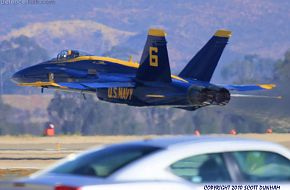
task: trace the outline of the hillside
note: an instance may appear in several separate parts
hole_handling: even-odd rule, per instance
[[[88,24],[81,25],[79,22],[80,27],[72,26],[79,30],[71,39],[70,36],[61,36],[55,40],[59,43],[58,49],[70,47],[80,49],[95,51],[94,46],[99,46],[98,41],[94,41],[94,37],[91,33],[95,32],[87,21],[99,23],[121,31],[128,31],[140,34],[148,30],[149,27],[161,27],[166,29],[168,33],[168,44],[172,62],[175,67],[183,66],[190,58],[208,39],[217,29],[224,28],[229,29],[233,31],[233,36],[223,59],[225,62],[230,56],[233,60],[236,56],[247,54],[256,54],[263,57],[277,59],[283,55],[290,45],[290,35],[285,31],[290,31],[290,26],[288,23],[289,17],[290,1],[284,1],[258,0],[255,1],[247,0],[237,0],[233,1],[223,0],[204,1],[200,0],[192,1],[188,0],[180,1],[151,1],[143,0],[139,1],[127,0],[118,0],[96,1],[91,0],[80,2],[77,0],[64,0],[58,1],[53,5],[45,6],[1,6],[0,14],[1,18],[5,18],[0,24],[0,36],[6,36],[13,30],[19,30],[36,23],[47,23],[46,24],[65,21],[63,29],[71,28],[67,22],[78,20]],[[50,48],[52,38],[47,38],[48,43],[45,47]],[[143,47],[134,47],[133,43],[133,49],[141,50]],[[50,30],[45,30],[47,35],[51,33]],[[89,44],[85,46],[84,41]],[[64,39],[66,42],[59,42]]]
[[[38,94],[40,95],[35,94],[33,95],[2,95],[2,99],[5,104],[8,104],[13,107],[18,109],[23,110],[29,111],[31,112],[39,110],[46,110],[53,96],[52,94]]]
[[[43,22],[31,23],[25,26],[18,29],[14,29],[4,36],[0,36],[0,40],[8,40],[22,36],[26,36],[35,39],[41,47],[45,48],[48,52],[52,54],[57,52],[63,49],[77,49],[86,50],[92,53],[96,54],[100,54],[111,49],[112,47],[117,45],[125,40],[129,37],[135,33],[118,30],[96,22],[89,20],[57,20],[59,21]]]
[[[14,93],[18,93],[22,94],[24,93],[28,94],[39,92],[35,89],[31,88],[19,88],[16,84],[11,81],[11,76],[17,71],[24,68],[43,61],[48,59],[48,54],[46,50],[42,48],[36,43],[34,39],[22,35],[14,38],[7,40],[0,41],[0,58],[1,56],[0,65],[0,84],[1,94]]]
[[[15,114],[21,115],[21,112],[26,113],[27,113],[29,117],[25,118],[26,122],[30,122],[33,124],[38,124],[41,128],[45,125],[43,124],[49,121],[47,110],[47,108],[52,98],[52,95],[29,95],[31,96],[23,95],[2,95],[3,103],[4,103],[12,107],[13,108],[18,110],[19,111]]]

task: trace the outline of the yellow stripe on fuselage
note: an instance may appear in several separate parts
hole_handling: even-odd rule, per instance
[[[114,63],[129,67],[134,68],[139,68],[139,63],[137,62],[130,62],[113,58],[108,57],[94,56],[82,56],[75,58],[64,61],[55,62],[58,63],[62,63],[67,62],[72,63],[70,62],[87,61],[91,60],[94,61],[105,61]],[[174,79],[188,83],[188,81],[175,75],[172,75],[170,76]]]
[[[26,83],[20,83],[17,85],[22,86],[27,86],[38,87],[42,87],[51,86],[61,88],[68,88],[66,87],[60,86],[59,84],[52,82],[46,82],[36,81],[38,82]]]
[[[138,66],[140,65],[136,62],[130,62],[117,59],[108,57],[94,56],[81,56],[79,57],[70,59],[61,61],[57,61],[56,63],[63,63],[67,62],[72,63],[70,62],[87,61],[105,61],[115,63],[126,66],[136,68],[140,67]]]

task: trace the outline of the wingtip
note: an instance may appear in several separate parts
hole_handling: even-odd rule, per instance
[[[214,35],[215,36],[220,37],[224,37],[228,38],[231,37],[232,33],[231,31],[224,29],[220,29],[222,30],[217,30]]]
[[[166,34],[165,30],[156,28],[151,28],[150,30],[149,28],[148,35],[152,36],[163,37],[167,36],[166,35]]]

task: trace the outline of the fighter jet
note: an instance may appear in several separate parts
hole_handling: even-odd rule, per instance
[[[165,31],[161,29],[149,29],[147,39],[141,58],[140,63],[134,62],[131,60],[127,61],[106,57],[95,56],[75,50],[64,50],[59,53],[57,57],[39,64],[26,68],[15,73],[12,78],[19,86],[28,86],[44,88],[50,88],[67,91],[76,91],[82,93],[92,93],[96,94],[99,100],[113,103],[124,104],[141,107],[146,106],[165,106],[184,109],[192,111],[205,106],[214,105],[225,105],[231,100],[231,91],[245,91],[271,89],[275,87],[275,84],[233,85],[221,85],[210,83],[213,74],[224,49],[231,35],[231,31],[225,30],[218,30],[188,63],[182,71],[177,75],[172,75],[170,68]]]

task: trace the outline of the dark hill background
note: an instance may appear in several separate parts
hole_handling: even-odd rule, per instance
[[[28,133],[39,134],[45,124],[44,120],[52,122],[57,126],[58,133],[107,134],[145,134],[154,133],[161,134],[192,133],[196,128],[205,133],[226,133],[235,127],[240,132],[264,132],[268,127],[280,132],[289,132],[290,128],[289,109],[290,105],[289,92],[290,54],[288,50],[290,46],[290,26],[289,22],[290,14],[290,2],[265,0],[245,1],[236,0],[232,1],[222,0],[216,0],[205,2],[201,0],[191,1],[149,1],[117,0],[99,1],[56,0],[52,5],[0,5],[0,90],[7,97],[0,99],[0,107],[1,117],[0,134],[11,134]],[[267,92],[268,95],[283,95],[283,100],[259,99],[241,99],[233,98],[229,106],[205,108],[195,112],[189,112],[173,109],[143,108],[143,109],[97,102],[93,96],[83,100],[78,94],[56,93],[48,106],[41,109],[30,111],[19,109],[17,105],[22,99],[13,99],[14,104],[7,103],[6,99],[9,94],[23,94],[29,96],[40,93],[37,89],[29,88],[19,88],[9,81],[11,74],[20,69],[53,57],[62,49],[80,49],[96,55],[103,55],[126,59],[131,55],[138,62],[146,39],[147,30],[151,27],[161,27],[167,31],[168,49],[173,72],[178,73],[188,61],[207,41],[217,29],[224,28],[232,30],[233,34],[214,75],[213,82],[220,83],[278,83],[277,89],[271,92]],[[43,117],[48,118],[35,122],[34,116]],[[32,106],[37,103],[30,101]],[[53,95],[51,91],[47,93]]]

